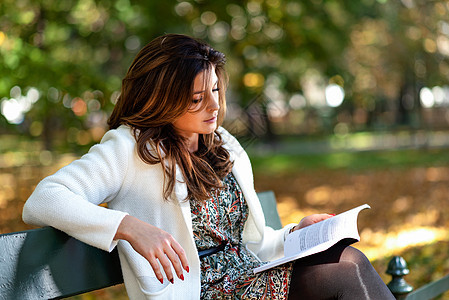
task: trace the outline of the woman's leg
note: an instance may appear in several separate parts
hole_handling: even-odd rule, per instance
[[[352,247],[339,243],[328,250],[296,261],[294,265],[289,292],[289,300],[300,299],[377,299],[386,300],[391,299],[395,299],[389,290],[363,253]]]

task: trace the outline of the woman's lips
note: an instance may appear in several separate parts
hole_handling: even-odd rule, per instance
[[[203,121],[207,123],[212,123],[216,121],[217,117],[213,117],[213,118]]]

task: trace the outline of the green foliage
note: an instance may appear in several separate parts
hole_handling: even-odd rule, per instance
[[[16,130],[26,134],[41,136],[49,148],[58,131],[63,131],[62,138],[71,140],[66,131],[72,127],[84,131],[104,125],[104,121],[93,124],[90,120],[99,118],[99,111],[108,114],[120,88],[120,81],[135,54],[146,42],[159,35],[171,32],[190,34],[205,39],[228,55],[228,68],[231,80],[229,102],[245,109],[259,94],[263,96],[265,114],[271,114],[270,105],[280,107],[283,120],[298,110],[305,118],[293,119],[292,131],[313,132],[333,127],[336,123],[348,123],[353,130],[375,126],[391,126],[399,123],[419,126],[423,124],[419,112],[418,90],[421,86],[446,85],[449,72],[448,4],[443,1],[393,1],[369,0],[357,1],[315,0],[307,1],[255,0],[235,1],[215,0],[178,1],[82,0],[49,1],[37,0],[4,0],[0,4],[0,100],[6,102],[15,97],[11,92],[14,87],[20,88],[20,96],[25,97],[31,88],[36,88],[40,95],[31,108],[24,109],[25,120],[18,119],[11,125],[0,116],[1,132]],[[326,110],[323,93],[325,86],[330,83],[339,85],[345,90],[345,103],[331,112]],[[90,139],[77,138],[75,144],[95,143],[97,137],[90,133]],[[31,124],[36,121],[41,122],[42,130],[33,130]],[[295,108],[290,100],[295,97],[300,101]],[[317,120],[312,127],[307,121],[311,118]]]

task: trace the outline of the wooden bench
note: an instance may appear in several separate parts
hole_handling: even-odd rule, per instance
[[[110,253],[85,244],[51,227],[42,228],[0,235],[0,300],[8,300],[15,299],[26,300],[64,298],[120,284],[123,280],[117,251],[116,249]],[[398,299],[417,300],[426,300],[438,296],[449,289],[449,275],[426,285],[412,292],[413,288],[402,278],[409,272],[406,262],[400,257],[393,257],[388,266],[387,273],[394,277],[388,285]],[[275,194],[271,191],[258,193],[266,219],[267,224],[276,230],[282,227],[276,205]]]
[[[73,238],[62,232],[50,227],[42,228],[0,235],[0,300],[18,299],[22,300],[51,299],[68,297],[104,288],[123,283],[123,279],[118,256],[116,249],[110,253],[85,244]],[[269,226],[277,229],[282,227],[277,210],[275,197],[273,191],[258,193]]]

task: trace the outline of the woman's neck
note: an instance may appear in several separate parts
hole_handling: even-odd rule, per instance
[[[184,138],[186,138],[187,149],[192,153],[197,151],[198,150],[198,146],[199,136],[198,134],[193,134]]]

